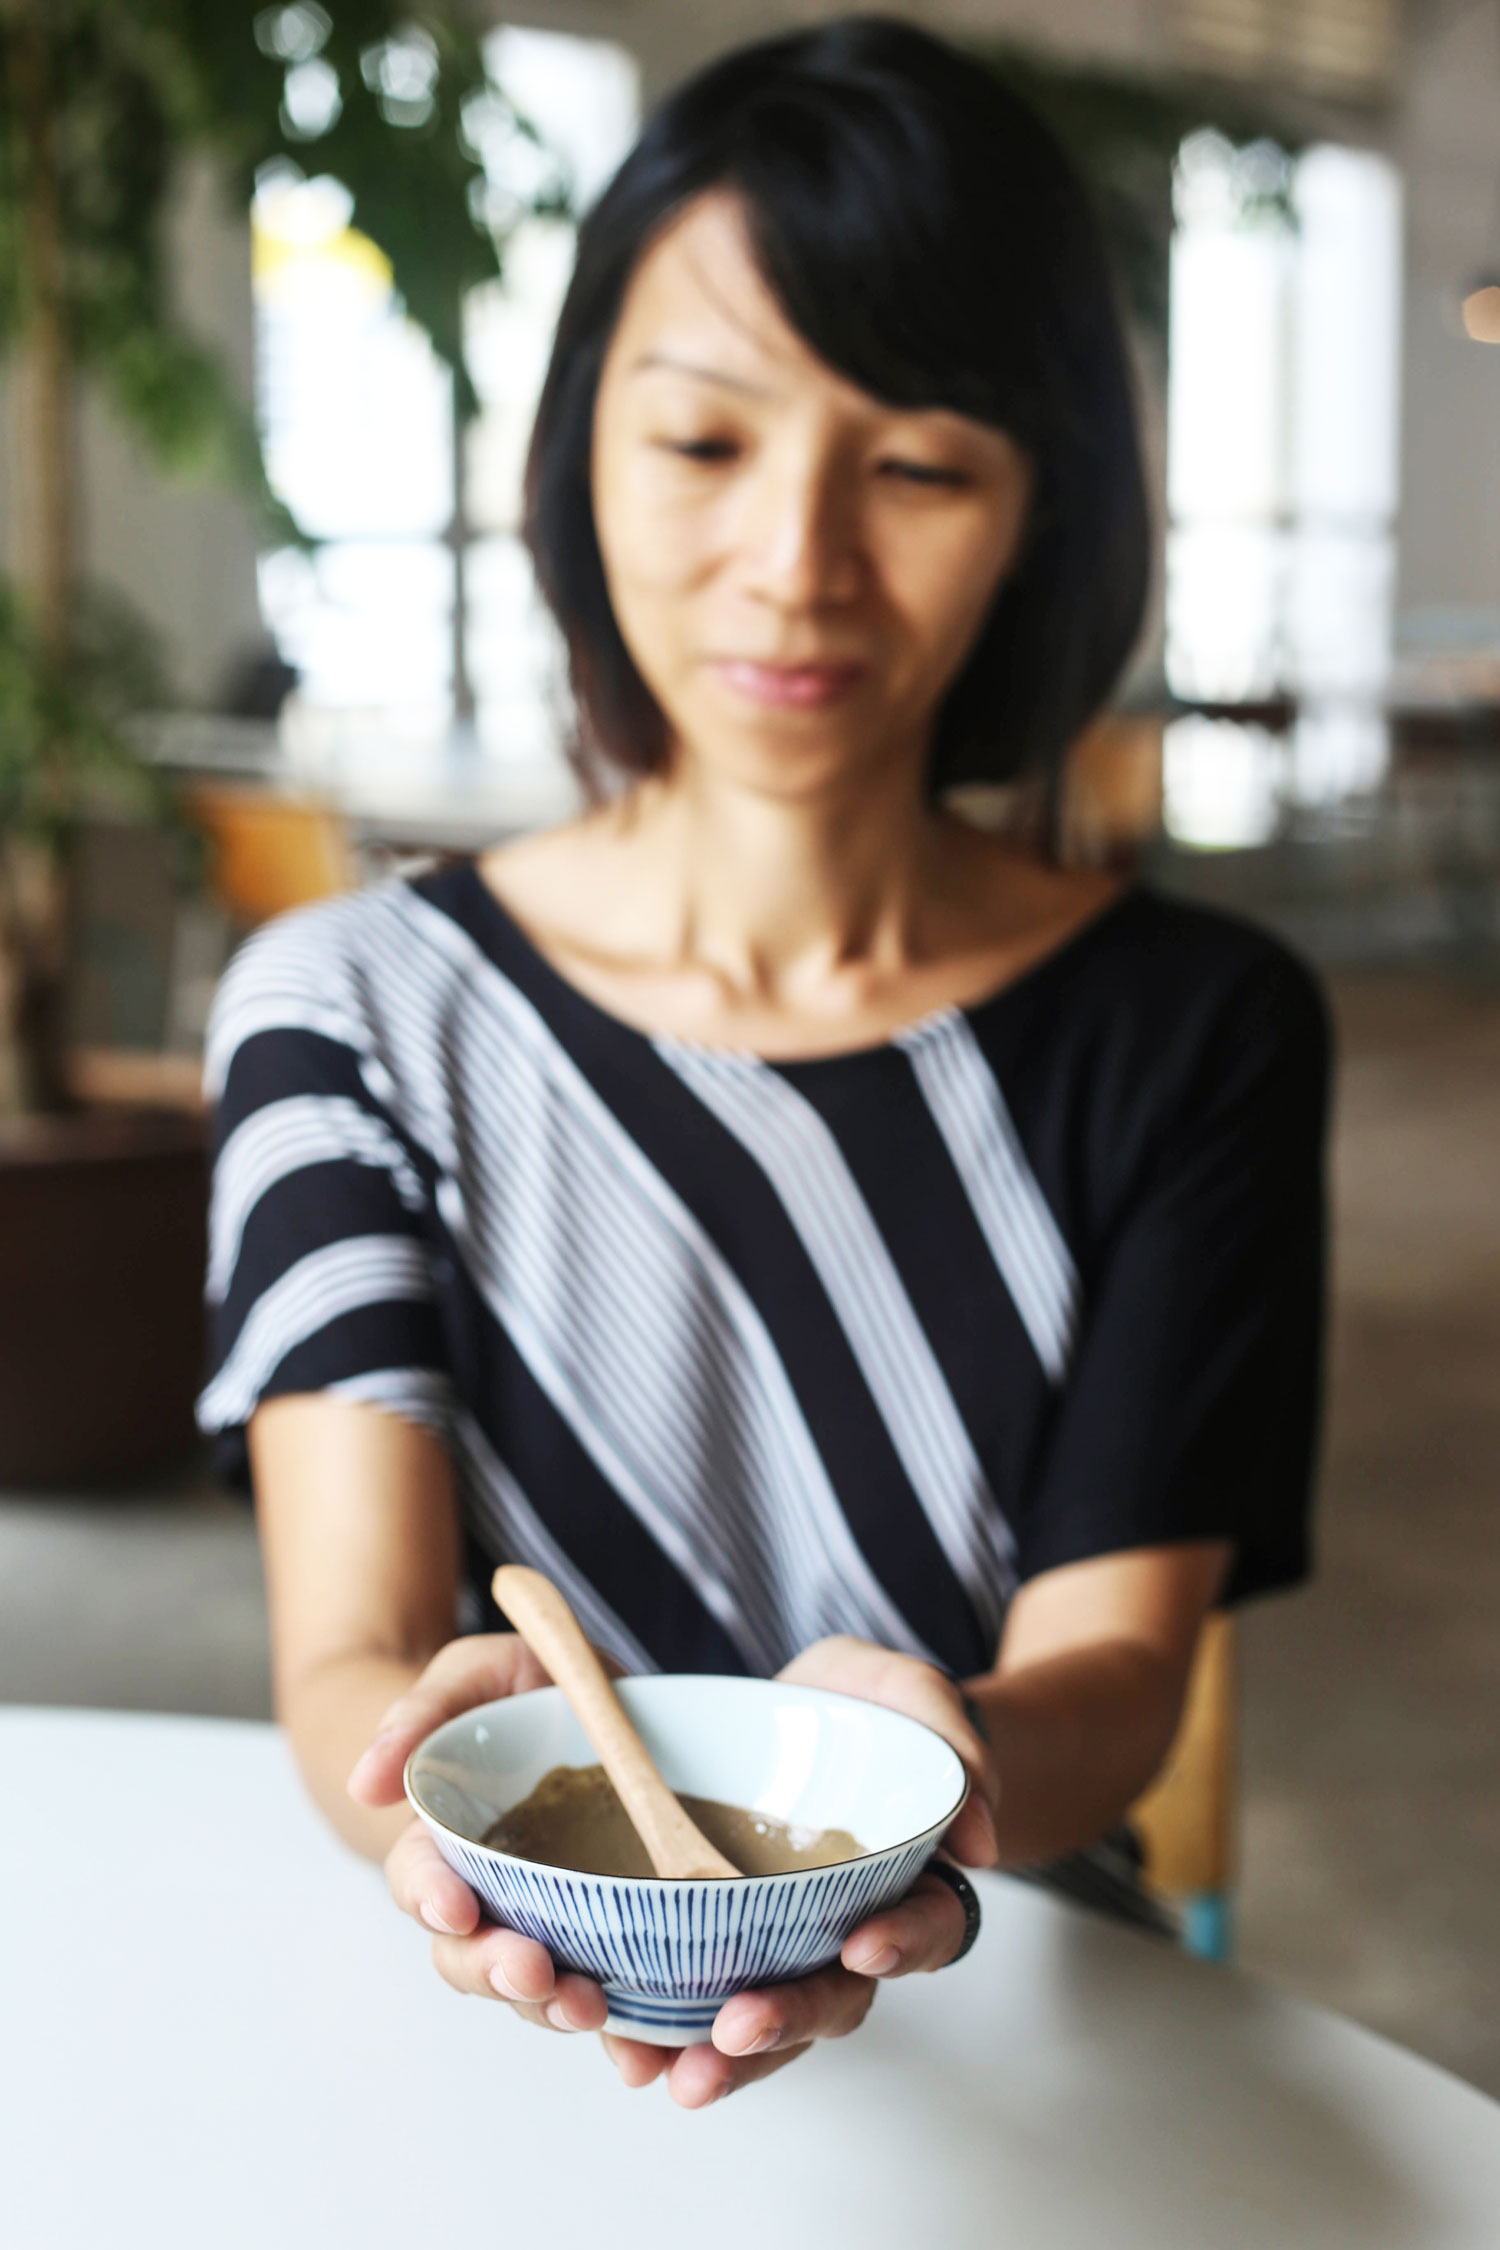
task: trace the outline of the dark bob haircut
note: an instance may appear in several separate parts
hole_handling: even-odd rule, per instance
[[[930,777],[932,791],[1050,768],[1111,691],[1139,629],[1149,570],[1148,520],[1125,349],[1101,240],[1082,185],[1038,117],[984,69],[925,33],[883,18],[857,17],[739,49],[705,69],[664,102],[584,223],[533,433],[526,478],[526,535],[542,590],[566,637],[585,773],[661,771],[669,750],[666,722],[623,643],[609,600],[589,491],[592,427],[601,369],[633,269],[662,227],[703,192],[724,188],[741,198],[759,265],[791,325],[827,364],[879,399],[902,408],[945,408],[1007,431],[1033,458],[1037,483],[1023,549],[938,717]]]

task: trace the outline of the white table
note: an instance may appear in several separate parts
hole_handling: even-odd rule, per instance
[[[417,2245],[629,2250],[926,2250],[1495,2250],[1500,2241],[1500,2108],[1439,2070],[1334,2017],[997,1879],[984,1880],[985,1933],[962,1968],[886,1990],[862,2033],[699,2115],[678,2112],[659,2089],[627,2095],[589,2038],[548,2037],[439,1985],[420,1934],[387,1904],[378,1873],[347,1856],[303,1801],[282,1740],[270,1729],[219,1721],[17,1710],[0,1713],[6,1812],[0,1827],[0,2241],[26,2250],[414,2250]]]
[[[256,783],[275,791],[333,802],[357,841],[418,851],[475,852],[507,837],[552,825],[580,810],[580,790],[545,715],[527,708],[519,712],[516,745],[503,758],[482,748],[472,729],[446,729],[372,712],[292,711],[279,723],[243,721],[190,712],[161,715],[144,729],[148,754],[167,770],[200,778]]]

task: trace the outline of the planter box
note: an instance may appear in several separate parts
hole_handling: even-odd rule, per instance
[[[207,1173],[206,1125],[201,1118],[172,1112],[119,1110],[16,1121],[0,1129],[0,1484],[37,1487],[122,1480],[169,1468],[187,1456],[195,1442],[192,1410],[204,1363],[203,1279],[206,1237]]]

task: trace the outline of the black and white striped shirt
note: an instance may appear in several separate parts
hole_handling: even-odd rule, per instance
[[[204,1429],[237,1436],[263,1398],[310,1391],[370,1402],[439,1430],[457,1463],[466,1553],[465,1625],[495,1624],[486,1584],[496,1560],[524,1560],[556,1578],[594,1638],[631,1669],[771,1672],[820,1635],[849,1632],[968,1673],[988,1665],[1017,1582],[1064,1562],[1166,1539],[1231,1537],[1240,1595],[1300,1576],[1317,1385],[1326,1029],[1311,980],[1273,941],[1235,922],[1134,890],[1019,981],[974,1007],[940,1010],[877,1048],[787,1063],[640,1033],[586,998],[543,958],[468,865],[302,910],[256,935],[230,965],[210,1028],[209,1073],[219,1116],[209,1279],[216,1361],[199,1409]]]

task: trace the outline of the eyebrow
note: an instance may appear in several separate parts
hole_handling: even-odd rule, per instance
[[[643,356],[632,365],[631,374],[660,369],[676,372],[757,399],[768,399],[772,394],[768,388],[718,370],[665,353],[650,353]]]

